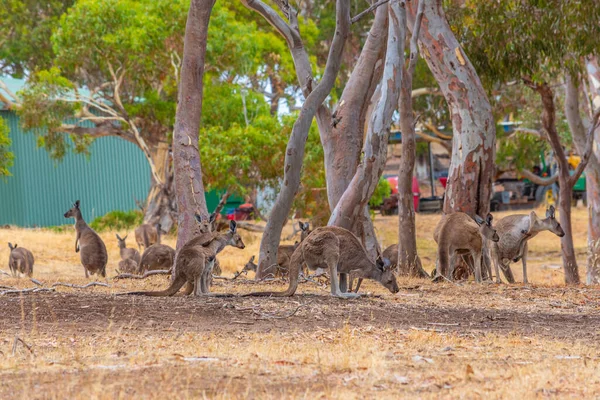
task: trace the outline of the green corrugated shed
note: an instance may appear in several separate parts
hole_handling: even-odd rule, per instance
[[[150,171],[142,152],[134,145],[121,139],[108,137],[98,139],[92,144],[90,157],[68,153],[62,162],[53,161],[44,149],[36,147],[36,134],[22,132],[17,115],[13,111],[0,110],[0,116],[8,123],[12,145],[11,149],[15,155],[15,162],[11,170],[13,176],[0,181],[0,225],[8,224],[20,226],[47,226],[60,225],[73,222],[62,217],[76,199],[80,199],[84,217],[87,221],[113,210],[131,210],[136,208],[135,199],[145,200],[150,186]]]

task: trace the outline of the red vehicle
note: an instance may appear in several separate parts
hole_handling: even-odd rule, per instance
[[[397,212],[398,194],[398,176],[389,176],[384,178],[390,183],[391,189],[391,196],[383,201],[383,203],[381,206],[381,211],[382,215],[389,215],[393,214]],[[419,205],[421,193],[419,188],[419,184],[417,178],[413,176],[412,181],[413,202],[415,211],[419,211]]]

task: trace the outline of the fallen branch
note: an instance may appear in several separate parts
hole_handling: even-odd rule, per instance
[[[0,270],[0,274],[6,275],[8,276],[12,276],[11,274],[6,272],[7,271]]]
[[[21,342],[33,356],[34,354],[34,353],[30,345],[29,345],[20,338],[17,336],[15,336],[12,349],[12,355],[14,356],[16,352],[18,342]]]
[[[47,292],[53,292],[56,290],[53,288],[39,288],[35,288],[10,290],[5,290],[7,291],[0,292],[0,296],[6,295],[9,294],[30,293]]]
[[[42,282],[34,278],[30,278],[31,282],[39,286],[42,286],[43,288],[44,284]]]
[[[264,232],[265,228],[262,226],[250,223],[248,222],[240,221],[238,222],[237,223],[237,227],[238,229],[242,229],[254,232]]]
[[[11,290],[16,290],[16,288],[8,286],[4,286],[0,285],[0,289]]]
[[[93,286],[98,286],[109,287],[111,286],[106,283],[98,282],[91,282],[85,285],[78,285],[66,283],[58,282],[52,285],[53,288],[59,286],[81,289],[87,288]]]
[[[260,320],[281,319],[286,319],[291,317],[295,315],[299,310],[302,307],[310,304],[312,302],[306,302],[308,303],[298,305],[298,306],[295,310],[290,313],[283,315],[268,314],[262,313],[254,309],[252,310],[254,314],[259,316],[260,317],[255,319]]]
[[[127,273],[123,273],[116,276],[112,278],[113,280],[126,279],[144,279],[150,276],[155,275],[169,275],[171,274],[171,270],[151,270],[153,271],[148,271],[141,275]]]

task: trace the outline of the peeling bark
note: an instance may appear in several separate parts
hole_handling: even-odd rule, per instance
[[[418,56],[418,49],[417,42],[419,35],[421,20],[423,16],[423,7],[424,3],[420,3],[410,44],[410,59],[408,68],[403,67],[401,91],[399,100],[400,126],[402,134],[402,153],[398,173],[398,210],[399,220],[398,261],[399,274],[407,276],[429,277],[423,269],[417,252],[415,215],[412,185],[416,154],[416,145],[415,124],[412,103],[412,82]]]
[[[475,214],[484,216],[488,213],[492,191],[492,179],[494,171],[495,145],[495,125],[490,104],[476,72],[451,30],[444,13],[441,0],[419,0],[425,3],[424,16],[419,39],[422,54],[441,89],[450,109],[453,128],[453,141],[452,154],[444,205],[444,212],[449,213],[459,211],[474,216]],[[414,25],[418,1],[407,1],[409,29]]]
[[[209,20],[215,0],[191,0],[186,27],[184,42],[184,48],[175,124],[173,136],[173,156],[178,213],[178,227],[177,250],[193,237],[197,229],[194,214],[208,215],[202,178],[201,163],[198,146],[203,94],[203,80]],[[175,270],[172,276],[176,275]]]
[[[351,229],[356,219],[360,216],[363,209],[368,202],[376,187],[385,165],[392,114],[398,103],[402,79],[402,67],[404,60],[404,52],[406,21],[406,11],[403,3],[393,2],[388,6],[389,18],[386,57],[382,80],[377,90],[376,101],[371,115],[365,143],[363,147],[363,157],[350,184],[340,199],[332,214],[328,224],[345,228]]]
[[[596,145],[593,149],[594,158],[589,161],[592,165],[586,173],[586,187],[589,217],[588,230],[589,254],[586,281],[587,284],[600,284],[600,160],[600,146]],[[600,107],[600,66],[597,58],[590,58],[587,63],[587,68],[589,83],[589,88],[592,94],[592,104],[596,107]],[[594,139],[596,143],[600,143],[600,127],[594,131]],[[595,166],[592,164],[595,159]]]
[[[276,262],[277,250],[280,240],[282,230],[287,220],[295,194],[298,191],[306,141],[312,120],[333,86],[341,65],[342,54],[345,42],[349,33],[350,21],[349,0],[336,0],[336,28],[323,77],[320,83],[311,92],[312,79],[306,89],[309,93],[294,125],[286,150],[284,175],[280,191],[270,214],[261,243],[259,258],[259,267],[256,275],[259,280],[272,271]],[[292,53],[297,49],[292,48]],[[295,62],[298,57],[294,57]]]

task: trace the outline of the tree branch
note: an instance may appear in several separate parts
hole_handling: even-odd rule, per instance
[[[368,8],[357,15],[351,19],[351,23],[353,24],[357,22],[365,16],[365,15],[374,10],[380,6],[389,2],[391,0],[381,0],[376,3],[372,5]]]
[[[523,171],[519,171],[522,176],[534,183],[541,186],[548,186],[554,184],[558,179],[558,173],[550,177],[546,178],[541,177],[535,174],[528,170],[521,170]]]
[[[450,154],[452,153],[452,147],[451,142],[449,142],[440,138],[429,135],[421,131],[415,131],[416,135],[423,139],[424,140],[431,143],[436,143],[442,145],[446,151]]]
[[[599,120],[600,116],[600,107],[594,114],[590,122],[590,126],[587,135],[585,151],[581,157],[581,161],[577,167],[574,172],[569,178],[569,183],[573,186],[579,178],[583,172],[589,161],[593,148],[594,132],[597,127],[600,126]]]
[[[413,30],[410,43],[410,58],[408,67],[407,71],[411,79],[411,85],[412,83],[412,77],[414,74],[419,53],[418,48],[418,39],[424,12],[424,1],[419,1],[417,12],[415,19]],[[412,99],[412,92],[411,96]]]
[[[437,88],[430,88],[425,87],[425,88],[412,89],[411,97],[414,98],[420,96],[432,94],[430,95],[436,95],[440,96],[443,95],[441,91]]]
[[[240,0],[246,7],[255,11],[265,18],[269,24],[275,28],[286,40],[291,50],[299,44],[302,45],[302,41],[299,32],[294,29],[272,8],[260,0]]]
[[[453,137],[450,135],[443,134],[437,127],[430,122],[423,122],[423,126],[429,130],[433,133],[439,138],[445,140],[452,140]]]

